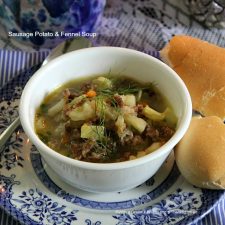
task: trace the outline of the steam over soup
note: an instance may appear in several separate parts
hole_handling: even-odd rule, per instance
[[[37,110],[35,120],[35,126],[36,132],[41,140],[51,148],[60,153],[71,158],[88,162],[103,163],[117,162],[135,159],[150,153],[157,149],[170,139],[173,134],[174,134],[177,120],[173,112],[167,102],[152,84],[143,84],[126,77],[106,76],[108,77],[99,76],[97,77],[91,77],[87,80],[75,80],[67,83],[60,87],[45,98],[40,106]]]

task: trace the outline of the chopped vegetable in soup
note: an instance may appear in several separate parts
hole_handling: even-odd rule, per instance
[[[87,80],[75,80],[65,84],[46,97],[36,112],[35,125],[36,132],[41,140],[52,149],[66,156],[79,160],[98,163],[106,163],[117,162],[135,159],[150,153],[156,150],[171,138],[175,131],[176,124],[177,120],[171,108],[157,90],[155,86],[151,84],[143,84],[129,78],[112,76],[108,77],[99,76],[97,77],[92,77]]]

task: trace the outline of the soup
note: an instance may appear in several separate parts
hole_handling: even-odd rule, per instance
[[[155,151],[172,137],[175,131],[177,120],[171,108],[168,103],[158,90],[154,84],[143,84],[127,77],[107,76],[95,76],[85,80],[76,80],[68,82],[55,90],[46,97],[36,112],[35,119],[35,130],[40,139],[51,148],[59,153],[71,158],[84,161],[98,163],[106,163],[119,162],[138,158]]]

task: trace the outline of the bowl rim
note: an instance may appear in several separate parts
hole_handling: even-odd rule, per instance
[[[42,150],[48,155],[67,164],[77,167],[82,168],[93,170],[116,170],[128,168],[144,164],[161,156],[170,153],[175,145],[177,144],[184,135],[188,128],[191,120],[192,114],[192,104],[190,95],[187,88],[184,83],[182,79],[178,76],[176,72],[167,65],[160,60],[152,56],[142,52],[132,49],[120,47],[102,46],[104,47],[95,47],[77,50],[72,52],[67,53],[58,57],[54,59],[50,62],[38,69],[32,76],[27,83],[24,88],[20,99],[19,112],[20,120],[23,128],[28,137],[35,146],[40,146],[40,150],[38,147],[37,149],[42,156]],[[162,146],[153,152],[142,157],[132,160],[120,162],[108,163],[95,163],[82,161],[70,158],[63,155],[57,152],[49,147],[41,141],[35,132],[30,123],[28,117],[24,116],[28,109],[26,102],[27,97],[33,92],[30,89],[40,75],[44,73],[45,69],[49,67],[53,67],[57,62],[62,60],[72,55],[84,52],[95,51],[102,50],[124,51],[130,54],[135,54],[139,57],[144,57],[156,64],[162,68],[168,71],[169,76],[172,76],[175,81],[179,87],[182,91],[182,97],[185,101],[185,109],[180,121],[180,124],[174,135]]]

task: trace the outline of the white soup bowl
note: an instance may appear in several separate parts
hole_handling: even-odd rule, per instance
[[[146,54],[134,50],[114,47],[95,47],[79,50],[60,56],[39,69],[28,82],[25,87],[22,94],[19,111],[21,123],[30,140],[36,147],[44,160],[50,167],[63,181],[81,189],[93,192],[113,192],[127,190],[139,185],[154,175],[163,163],[174,147],[184,135],[190,123],[192,112],[192,107],[189,92],[180,77],[169,67],[159,60]],[[113,163],[95,163],[85,162],[66,157],[56,152],[41,141],[35,132],[34,123],[35,113],[46,95],[50,93],[56,88],[64,83],[74,79],[88,77],[91,75],[104,75],[110,73],[114,75],[125,75],[129,77],[145,83],[152,82],[157,85],[159,91],[168,101],[178,119],[176,131],[172,138],[161,147],[152,153],[137,159],[123,162]]]

